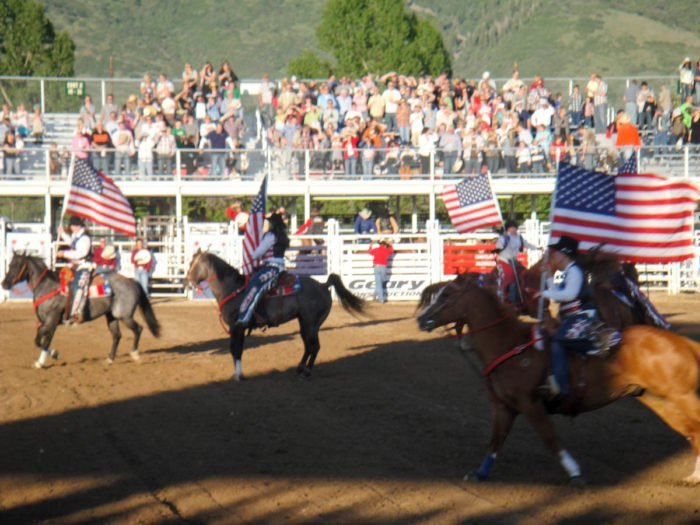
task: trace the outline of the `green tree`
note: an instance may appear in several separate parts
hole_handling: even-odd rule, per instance
[[[305,49],[301,56],[290,61],[288,67],[288,75],[296,75],[301,78],[305,78],[309,79],[316,78],[328,78],[332,68],[330,63],[322,59],[315,53],[309,49]]]
[[[0,74],[7,75],[38,76],[63,75],[72,75],[74,71],[74,57],[75,45],[65,31],[57,35],[51,22],[46,15],[44,6],[32,0],[3,0],[0,4]]]
[[[321,22],[317,28],[317,37],[321,47],[335,57],[338,74],[359,76],[365,73],[382,73],[392,70],[400,71],[405,74],[416,75],[429,73],[434,75],[446,71],[451,72],[451,59],[439,32],[427,19],[420,19],[413,13],[406,11],[403,0],[329,0],[323,11]]]

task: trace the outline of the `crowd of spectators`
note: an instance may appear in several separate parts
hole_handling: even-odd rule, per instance
[[[4,175],[18,175],[22,173],[22,155],[25,149],[25,145],[42,145],[44,132],[44,124],[40,106],[36,105],[30,113],[22,102],[18,105],[16,111],[12,110],[9,104],[4,103],[0,115],[0,138],[2,161],[2,167]]]
[[[586,83],[574,85],[571,93],[552,92],[540,75],[525,83],[517,70],[499,86],[486,70],[478,81],[450,77],[446,74],[414,77],[391,72],[377,78],[369,73],[358,80],[331,75],[323,81],[302,81],[293,76],[276,82],[264,75],[259,85],[258,108],[274,174],[287,178],[304,168],[308,156],[311,171],[369,178],[379,175],[407,177],[432,173],[471,174],[482,171],[516,173],[552,171],[560,159],[592,166],[599,161],[603,144],[634,143],[633,133],[617,137],[618,119],[637,128],[640,142],[660,146],[679,143],[700,143],[700,60],[693,66],[688,57],[680,66],[676,94],[663,83],[656,92],[647,82],[630,81],[624,92],[624,109],[609,123],[607,81],[594,72]],[[144,75],[137,92],[118,102],[109,94],[99,111],[90,96],[84,97],[70,152],[51,147],[48,167],[53,175],[65,171],[70,153],[89,160],[99,169],[118,175],[138,173],[141,178],[174,174],[176,153],[179,149],[182,174],[199,174],[221,178],[237,178],[248,167],[243,145],[245,125],[239,80],[228,61],[216,68],[209,61],[199,70],[186,63],[180,79],[171,80],[166,74]],[[21,103],[14,113],[5,104],[0,119],[4,172],[9,175],[20,171],[21,152],[27,140],[41,144],[44,128],[39,106],[30,115]],[[678,94],[682,103],[674,109],[673,99]]]

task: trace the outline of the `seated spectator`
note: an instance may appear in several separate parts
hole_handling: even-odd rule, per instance
[[[114,171],[116,175],[125,174],[131,174],[131,157],[136,153],[133,136],[130,130],[127,128],[125,120],[121,119],[118,124],[118,129],[114,135],[113,142],[115,149],[115,160]]]
[[[149,177],[153,177],[153,161],[154,157],[153,152],[155,144],[153,137],[149,134],[145,134],[138,140],[138,168],[140,179],[145,180]]]
[[[80,114],[79,115],[83,122],[85,129],[86,133],[91,133],[96,123],[96,111],[90,96],[86,95],[84,99],[84,103],[80,110]]]
[[[225,165],[226,155],[226,140],[229,135],[225,132],[221,123],[217,123],[214,130],[204,135],[199,145],[200,155],[206,145],[210,151],[211,165],[211,175],[222,177],[226,176],[226,169]]]
[[[114,113],[115,115],[119,110],[118,106],[114,103],[113,94],[107,94],[105,102],[100,113],[100,117],[105,124],[113,117],[110,116]]]
[[[29,116],[23,103],[20,103],[17,110],[13,115],[11,121],[15,131],[16,135],[24,139],[29,136],[30,132]]]

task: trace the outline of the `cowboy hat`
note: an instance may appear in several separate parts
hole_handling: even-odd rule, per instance
[[[69,218],[68,225],[71,226],[84,226],[84,222],[82,218],[74,215],[73,215]]]
[[[556,243],[550,244],[549,243],[548,248],[558,251],[573,258],[577,254],[578,250],[579,241],[571,237],[567,236],[561,236]]]
[[[145,249],[141,249],[136,253],[134,257],[134,261],[140,264],[146,264],[150,262],[152,257],[150,252],[149,251]]]
[[[103,259],[110,260],[114,259],[116,256],[116,251],[114,246],[112,245],[107,245],[102,252],[101,256]]]

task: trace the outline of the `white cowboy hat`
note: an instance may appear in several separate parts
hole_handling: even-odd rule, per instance
[[[114,246],[112,245],[107,245],[102,252],[101,256],[103,259],[110,260],[115,258],[116,256],[116,251]]]
[[[152,257],[150,252],[146,249],[142,249],[138,251],[134,257],[134,259],[137,263],[142,264],[146,264],[150,262]]]
[[[365,208],[363,208],[359,213],[360,218],[364,219],[362,220],[367,220],[371,216],[371,212],[369,209]]]

